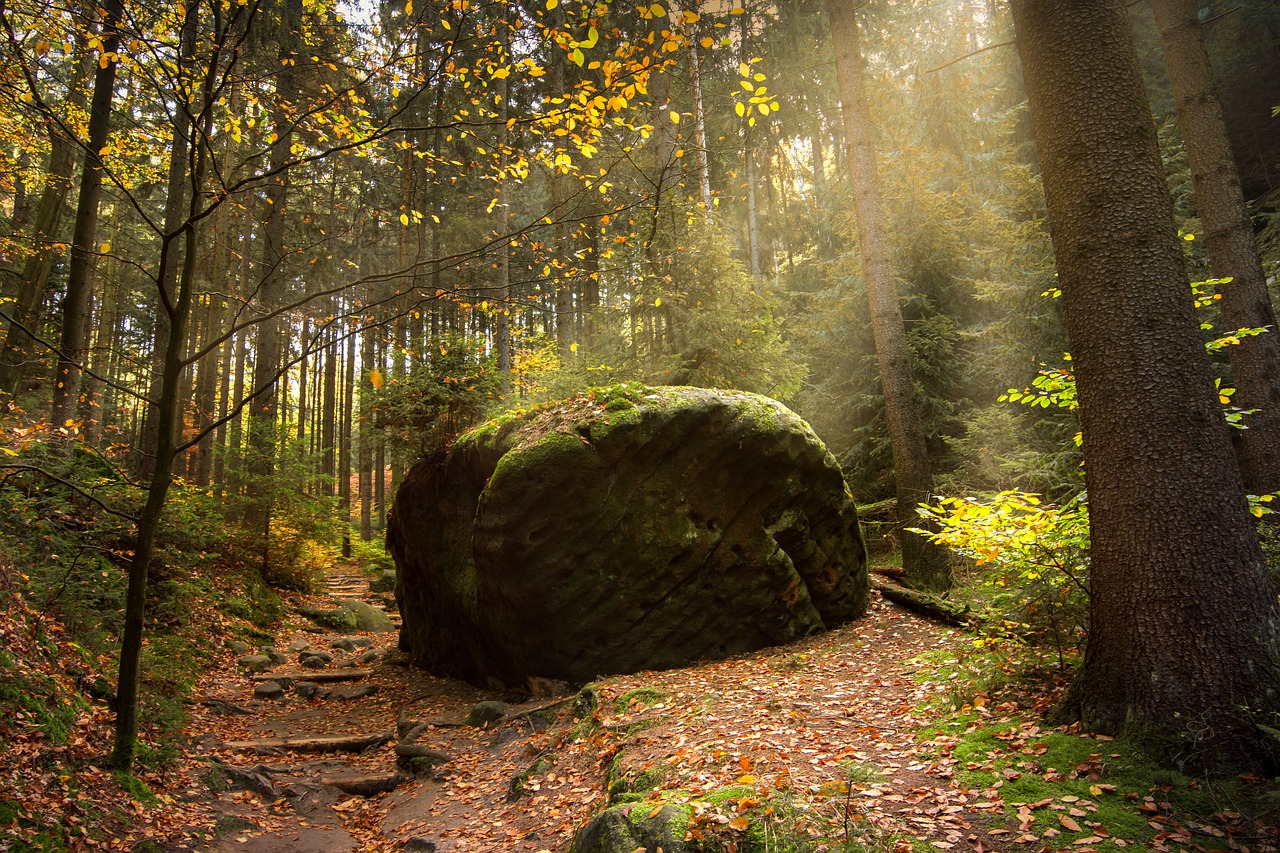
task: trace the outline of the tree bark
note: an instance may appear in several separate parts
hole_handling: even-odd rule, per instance
[[[359,383],[361,391],[359,398],[360,408],[358,422],[359,427],[358,474],[360,512],[359,522],[361,541],[368,542],[372,540],[373,471],[374,451],[373,397],[375,392],[369,372],[375,365],[375,327],[370,323],[361,332],[361,358]]]
[[[184,261],[175,300],[161,300],[161,308],[168,313],[168,336],[165,342],[165,355],[157,401],[157,441],[154,473],[148,488],[146,504],[138,522],[137,536],[129,572],[119,663],[116,703],[117,716],[111,763],[116,770],[130,772],[135,757],[138,728],[138,700],[141,678],[141,663],[149,566],[172,477],[183,396],[180,392],[186,361],[187,322],[191,316],[195,281],[197,188],[203,185],[208,166],[206,149],[202,146],[196,156],[191,174],[191,203],[182,233],[167,233],[161,249],[157,285],[165,280],[165,263],[172,263],[177,254],[169,244],[181,238],[185,243]],[[216,51],[211,58],[201,95],[203,103],[209,103],[213,95],[213,81],[218,66]],[[201,135],[205,140],[209,137],[211,113],[206,113]],[[194,2],[192,15],[200,5]]]
[[[12,313],[3,348],[0,352],[0,390],[16,399],[21,390],[33,340],[31,336],[39,324],[41,304],[57,252],[54,244],[63,219],[76,161],[76,145],[57,124],[51,122],[49,163],[34,219],[30,227],[33,243],[33,253],[25,263],[17,285]],[[83,109],[86,101],[83,85],[88,76],[89,58],[76,65],[64,104],[70,114]]]
[[[1259,547],[1197,324],[1158,145],[1122,0],[1013,0],[1011,4],[1043,174],[1067,331],[1075,369],[1090,509],[1091,561],[1090,633],[1083,667],[1066,706],[1090,732],[1134,734],[1180,758],[1221,774],[1278,761],[1280,746],[1258,726],[1276,727],[1280,713],[1280,608]]]
[[[120,43],[119,27],[123,13],[122,0],[102,0],[103,18],[100,60],[95,73],[87,142],[78,198],[66,294],[63,299],[60,347],[56,368],[51,419],[56,428],[74,421],[78,405],[80,379],[87,350],[90,317],[91,279],[98,248],[96,241],[103,168],[100,153],[107,143],[118,61],[114,58]]]
[[[354,392],[356,381],[355,375],[356,333],[352,329],[345,339],[345,350],[346,362],[344,374],[344,396],[340,429],[338,455],[339,499],[343,523],[342,544],[342,557],[347,558],[352,556],[351,543],[351,523],[352,495],[351,484]]]
[[[1268,327],[1268,333],[1243,339],[1227,349],[1237,393],[1233,402],[1241,408],[1258,410],[1245,417],[1243,473],[1248,490],[1258,494],[1280,491],[1280,336],[1254,234],[1241,189],[1239,174],[1231,151],[1198,18],[1199,4],[1190,0],[1151,0],[1174,95],[1181,132],[1190,164],[1197,209],[1205,232],[1206,244],[1214,277],[1233,279],[1221,288],[1220,310],[1225,333],[1242,328]]]
[[[864,85],[865,73],[853,0],[827,0],[841,101],[859,243],[893,460],[904,567],[909,585],[942,590],[950,586],[949,560],[945,550],[906,528],[925,526],[914,508],[929,500],[933,485],[904,324],[894,272],[875,159],[869,108]]]
[[[293,121],[291,114],[298,100],[297,47],[303,0],[283,0],[277,32],[279,47],[275,74],[277,87],[271,121],[275,139],[270,148],[270,167],[275,173],[268,183],[262,259],[263,276],[259,284],[257,299],[262,318],[258,326],[252,387],[255,397],[249,408],[249,511],[245,519],[251,533],[263,536],[262,555],[266,567],[272,500],[268,486],[275,472],[279,410],[278,382],[286,354],[283,318],[275,314],[285,293],[287,253],[284,242],[285,213],[289,195],[289,171],[283,167],[291,156]]]

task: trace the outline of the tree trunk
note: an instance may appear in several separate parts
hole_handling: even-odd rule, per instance
[[[865,73],[853,0],[827,0],[842,108],[858,236],[893,459],[904,566],[910,586],[945,590],[951,583],[946,551],[906,528],[924,526],[914,508],[929,500],[933,484],[897,287],[878,179],[868,103],[864,86]]]
[[[325,488],[326,494],[330,495],[336,494],[337,483],[336,442],[337,416],[337,375],[338,347],[335,327],[331,325],[326,334],[328,344],[323,351],[325,362],[324,368],[322,410],[320,432],[321,474],[330,479]]]
[[[352,495],[351,484],[354,393],[356,381],[355,372],[356,335],[353,329],[345,340],[346,364],[344,374],[344,395],[339,440],[339,460],[338,464],[339,498],[343,524],[342,533],[342,556],[349,559],[352,555],[351,542],[351,525]]]
[[[14,304],[3,348],[0,352],[0,391],[17,399],[31,354],[32,334],[39,324],[39,312],[54,260],[59,251],[55,246],[58,231],[61,225],[72,180],[77,150],[73,140],[64,135],[57,124],[51,122],[49,163],[34,220],[30,228],[34,245],[32,254],[25,263],[14,294]],[[90,60],[86,59],[76,64],[76,70],[68,84],[68,92],[64,106],[71,115],[83,109],[86,100],[83,85],[88,76]]]
[[[370,371],[375,365],[375,327],[369,323],[361,332],[361,359],[359,383],[361,391],[359,396],[360,408],[358,421],[359,429],[358,473],[360,512],[360,538],[366,543],[372,540],[373,471],[374,453],[373,396],[375,392],[370,376]]]
[[[99,153],[107,143],[118,61],[115,57],[120,41],[119,25],[123,14],[122,0],[102,0],[104,14],[101,42],[101,60],[95,73],[84,165],[80,184],[66,293],[63,300],[60,348],[56,369],[51,420],[56,428],[73,421],[77,412],[82,367],[86,356],[90,318],[91,278],[98,249],[96,241],[103,166]]]
[[[278,382],[285,356],[283,318],[275,314],[284,295],[287,257],[284,241],[285,215],[289,192],[289,170],[282,168],[292,155],[293,125],[292,113],[298,98],[297,66],[299,60],[296,52],[303,0],[284,0],[278,25],[279,59],[275,72],[277,87],[271,122],[275,139],[270,148],[270,167],[276,174],[268,181],[266,215],[263,225],[263,273],[258,292],[258,308],[262,316],[258,328],[252,388],[255,396],[249,407],[249,511],[245,520],[251,533],[263,536],[262,555],[266,566],[271,509],[270,483],[275,473],[279,411]]]
[[[693,97],[693,113],[698,172],[699,195],[703,210],[703,217],[707,224],[711,224],[713,220],[713,202],[709,171],[709,159],[705,123],[705,115],[702,92],[700,60],[697,39],[689,39],[690,58],[689,62]]]
[[[168,335],[157,401],[157,439],[154,474],[148,488],[147,501],[138,522],[137,537],[129,572],[116,699],[117,718],[111,764],[116,770],[130,772],[135,754],[138,729],[138,700],[141,678],[141,663],[149,566],[172,477],[172,469],[176,454],[175,441],[180,418],[182,376],[186,366],[185,355],[188,320],[191,316],[195,278],[196,240],[195,215],[199,202],[193,189],[202,186],[207,172],[207,149],[200,147],[191,176],[192,200],[182,237],[185,244],[184,262],[175,300],[161,305],[169,314]],[[168,244],[178,240],[178,233],[168,233],[162,246],[158,281],[164,281],[165,267],[176,255]],[[217,66],[215,54],[203,87],[203,102],[209,103],[213,95],[212,83]],[[210,113],[206,113],[200,135],[207,140],[211,127]]]
[[[1277,727],[1280,708],[1280,608],[1260,550],[1200,336],[1155,133],[1122,0],[1012,0],[1012,9],[1044,181],[1064,314],[1076,376],[1090,510],[1091,562],[1090,633],[1083,667],[1066,705],[1089,732],[1134,734],[1180,758],[1221,774],[1280,760],[1280,745],[1257,726]]]
[[[509,132],[506,126],[508,107],[508,83],[505,77],[498,81],[496,96],[499,100],[498,115],[499,126],[498,130],[499,166],[496,207],[499,215],[497,272],[493,302],[496,306],[495,325],[495,345],[498,369],[502,377],[504,392],[509,382],[512,365],[509,298],[510,284],[510,256],[511,248],[507,237],[510,225],[509,195],[506,171],[510,160],[509,143]],[[498,23],[502,54],[498,61],[505,61],[510,35],[505,20]]]
[[[1207,249],[1214,277],[1233,280],[1220,288],[1223,331],[1229,333],[1241,328],[1270,327],[1266,334],[1241,339],[1240,343],[1227,349],[1237,394],[1233,402],[1239,407],[1258,411],[1245,417],[1243,473],[1248,490],[1258,494],[1280,491],[1280,337],[1254,235],[1242,193],[1239,176],[1230,147],[1198,19],[1199,4],[1190,0],[1151,0],[1175,97],[1180,128],[1188,156],[1198,212],[1205,231]]]

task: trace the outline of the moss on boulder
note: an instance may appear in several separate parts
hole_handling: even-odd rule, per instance
[[[804,422],[778,402],[748,393],[629,385],[591,391],[570,400],[501,418],[463,435],[454,446],[414,466],[396,497],[386,540],[398,568],[397,596],[404,622],[400,644],[421,665],[439,674],[519,686],[531,675],[585,682],[597,675],[669,667],[746,652],[812,634],[859,616],[869,603],[866,561],[854,505],[835,460]]]

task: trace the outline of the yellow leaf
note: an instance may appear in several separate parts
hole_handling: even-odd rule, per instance
[[[700,16],[696,13],[691,11],[684,11],[682,14],[684,24],[691,24],[696,23],[700,20]]]
[[[111,244],[109,241],[101,244],[100,248],[100,252],[103,254],[109,253],[111,249]]]
[[[431,218],[436,224],[440,224],[440,220],[438,216],[432,213]]]
[[[680,112],[672,110],[669,114],[669,118],[673,124],[678,124],[680,120]]]
[[[660,4],[654,3],[648,8],[653,16],[658,18],[665,17],[667,11]]]
[[[571,353],[576,353],[578,349],[578,343],[571,343],[569,348]]]
[[[491,70],[490,76],[495,79],[506,79],[510,74],[510,67],[503,67]]]
[[[410,221],[407,214],[402,213],[399,217],[401,224],[408,227]]]
[[[545,8],[549,11],[553,10],[559,6],[559,0],[547,0]]]
[[[654,303],[655,307],[660,307],[662,303],[662,300],[659,296],[658,298],[656,298]]]
[[[749,822],[746,816],[740,816],[733,820],[728,824],[730,828],[739,831],[744,831],[747,829]]]
[[[370,370],[369,376],[370,384],[376,389],[381,389],[384,384],[384,379],[380,370],[376,366]]]
[[[745,13],[745,8],[741,7],[736,7],[729,10],[729,14],[734,15],[740,15]]]
[[[714,39],[710,37],[705,37],[701,40],[700,45],[705,49],[710,49],[715,43]]]
[[[757,107],[761,115],[768,115],[770,111],[769,104],[763,102],[759,104],[758,103]]]
[[[745,112],[745,107],[743,103],[739,102],[735,104],[735,110],[736,114],[740,117],[744,116]]]
[[[405,15],[410,17],[413,13],[413,4],[412,0],[407,0],[405,7]]]
[[[749,77],[751,72],[748,63],[740,63],[739,70],[740,76],[745,77]]]

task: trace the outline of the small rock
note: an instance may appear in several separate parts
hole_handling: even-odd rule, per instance
[[[481,727],[500,720],[506,716],[510,709],[507,704],[496,701],[483,701],[478,703],[473,707],[464,721],[464,725],[477,727]]]
[[[395,591],[396,577],[396,573],[394,569],[383,570],[380,575],[369,582],[369,588],[372,593],[391,593]]]
[[[381,655],[378,651],[370,649],[359,656],[356,660],[357,664],[362,665],[366,665],[374,663],[380,659]]]
[[[352,685],[337,687],[324,692],[320,698],[333,699],[349,700],[362,698],[367,696],[374,695],[377,691],[376,685],[366,684],[361,685]]]
[[[438,848],[435,842],[420,836],[411,836],[403,842],[403,849],[409,853],[437,853]]]
[[[287,648],[289,652],[296,653],[309,649],[311,645],[310,641],[303,639],[298,639],[291,641]]]
[[[237,655],[245,655],[251,652],[251,647],[245,643],[235,640],[229,640],[226,647],[233,653]]]
[[[326,663],[332,662],[333,656],[330,652],[316,649],[317,650],[304,650],[299,652],[298,659],[301,662],[310,657],[315,657],[320,659]]]
[[[411,770],[419,775],[429,775],[438,767],[450,762],[453,757],[447,753],[419,744],[411,744],[401,743],[394,747],[397,758],[396,765],[400,767]]]
[[[357,648],[364,648],[372,645],[372,641],[364,637],[352,636],[342,637],[332,641],[331,646],[344,651],[353,651]]]
[[[293,684],[293,689],[296,695],[307,699],[315,697],[319,691],[319,685],[314,682],[308,681],[300,681]]]
[[[239,665],[254,673],[260,673],[265,672],[271,667],[272,663],[271,658],[265,655],[255,655],[251,654],[240,657],[238,661]]]
[[[254,687],[254,696],[266,699],[277,699],[282,697],[284,693],[284,688],[278,683],[274,681],[266,681],[258,683]]]
[[[327,663],[321,658],[314,656],[309,656],[302,659],[300,666],[305,669],[318,670],[322,670],[327,667]]]
[[[288,656],[271,647],[261,649],[260,654],[267,656],[271,661],[273,665],[279,665],[288,662]]]

